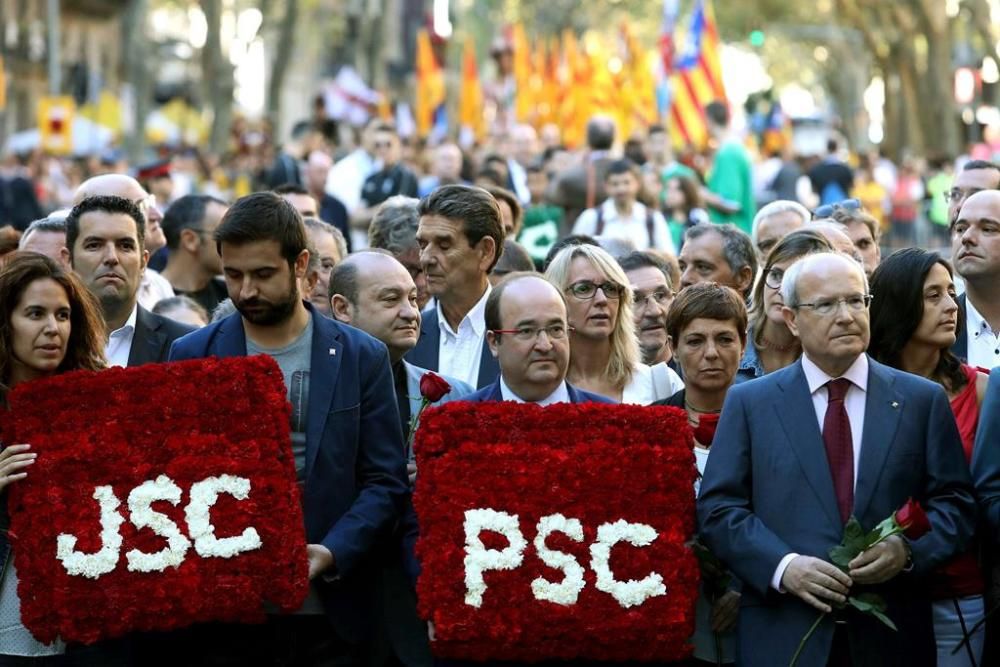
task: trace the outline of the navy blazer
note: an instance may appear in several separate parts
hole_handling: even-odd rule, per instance
[[[138,305],[132,342],[127,363],[128,367],[138,366],[150,363],[159,363],[167,361],[171,346],[174,341],[195,330],[195,328],[154,313]]]
[[[959,310],[956,342],[952,346],[951,350],[954,355],[964,362],[968,357],[968,339],[969,333],[966,326],[967,318],[966,308],[967,300],[967,294],[963,293],[958,297],[957,302]]]
[[[975,441],[972,460],[972,472],[980,509],[988,529],[988,541],[995,544],[1000,543],[1000,366],[991,371],[987,390],[980,411],[980,418]]]
[[[408,496],[403,443],[388,353],[384,345],[364,332],[321,315],[307,302],[314,323],[306,440],[305,484],[303,503],[307,542],[325,545],[334,555],[339,582],[318,587],[328,613],[351,638],[361,629],[358,609],[367,605],[370,594],[369,562],[371,553],[394,530]],[[177,340],[171,349],[170,360],[246,356],[246,339],[241,316],[237,313]]]
[[[493,383],[470,395],[462,397],[458,400],[474,402],[495,402],[503,401],[499,377]],[[581,403],[597,403],[616,404],[615,401],[599,395],[578,389],[567,383],[567,387],[570,398],[570,402],[574,404]]]
[[[843,530],[821,433],[801,362],[729,390],[701,486],[698,508],[700,532],[708,547],[726,563],[744,583],[738,631],[738,665],[787,665],[802,636],[816,619],[817,612],[793,595],[776,593],[769,585],[782,557],[792,552],[829,560],[828,551],[842,540]],[[976,507],[959,434],[946,394],[937,384],[869,360],[869,375],[864,423],[853,514],[869,530],[913,498],[923,505],[933,530],[912,543],[913,574],[903,574],[875,588],[888,600],[888,613],[900,630],[895,633],[870,617],[847,613],[854,665],[934,665],[935,657],[928,590],[918,578],[962,551],[975,529]],[[834,631],[832,620],[825,620],[806,646],[801,665],[826,665]]]
[[[406,361],[416,366],[439,373],[440,328],[437,308],[432,308],[422,313],[421,330],[417,344],[405,357]],[[479,372],[476,387],[481,388],[491,383],[499,377],[500,371],[498,363],[492,354],[485,336],[484,335],[480,360]]]

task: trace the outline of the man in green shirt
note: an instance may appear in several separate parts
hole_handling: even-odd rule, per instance
[[[731,222],[747,234],[751,233],[753,217],[756,211],[753,189],[751,160],[746,150],[738,139],[729,134],[729,110],[723,102],[713,101],[706,108],[706,118],[710,135],[718,146],[709,175],[707,185],[708,189],[717,199],[708,201],[712,221],[718,223]]]

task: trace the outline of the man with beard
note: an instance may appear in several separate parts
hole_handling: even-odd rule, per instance
[[[66,220],[66,243],[73,269],[100,302],[109,334],[105,352],[109,364],[113,366],[132,366],[166,361],[171,342],[193,329],[150,312],[138,304],[138,294],[144,269],[148,260],[148,252],[145,248],[145,219],[139,208],[131,201],[115,196],[92,196],[84,199],[73,208]]]
[[[291,435],[294,464],[302,492],[311,591],[301,609],[291,616],[270,615],[264,625],[209,625],[196,627],[167,651],[180,652],[174,664],[184,664],[194,655],[213,664],[356,664],[369,619],[365,612],[373,583],[372,557],[379,543],[389,535],[400,517],[407,495],[404,452],[389,360],[385,346],[364,332],[319,315],[311,304],[304,301],[299,287],[310,263],[304,221],[292,205],[273,193],[259,192],[235,201],[214,232],[229,294],[238,312],[176,341],[171,351],[171,360],[268,354],[280,365],[292,404]]]

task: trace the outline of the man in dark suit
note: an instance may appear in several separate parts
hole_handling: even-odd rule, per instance
[[[229,294],[239,312],[174,342],[170,360],[269,354],[282,369],[292,406],[292,449],[303,502],[311,592],[299,613],[288,617],[270,616],[265,626],[200,626],[187,645],[210,657],[209,664],[354,664],[371,616],[372,554],[396,526],[407,495],[404,449],[386,346],[363,332],[320,315],[303,299],[299,288],[309,263],[305,227],[294,207],[276,195],[264,192],[244,197],[233,204],[215,232]]]
[[[421,250],[420,263],[424,270],[429,293],[438,300],[435,307],[423,313],[420,337],[416,346],[405,358],[414,365],[457,378],[479,389],[494,381],[500,370],[487,344],[484,317],[485,304],[491,289],[488,276],[501,256],[505,236],[499,207],[494,197],[482,188],[462,185],[446,185],[436,190],[419,203],[420,221],[416,237]]]
[[[972,473],[984,527],[983,551],[986,563],[987,579],[986,609],[991,609],[1000,603],[1000,367],[991,371],[987,390],[980,409],[980,418],[973,451]],[[1000,652],[1000,621],[993,617],[987,622],[985,651],[983,664],[995,664]]]
[[[492,401],[532,402],[542,406],[560,402],[579,403],[614,403],[604,397],[574,388],[565,381],[570,355],[566,306],[560,291],[544,277],[531,273],[513,273],[500,282],[490,294],[486,305],[485,316],[489,346],[500,367],[500,376],[495,382],[462,399],[475,402]]]
[[[966,292],[958,299],[960,311],[960,332],[952,349],[956,356],[967,361],[969,365],[989,369],[1000,366],[1000,234],[1000,190],[985,190],[971,193],[964,201],[951,226],[952,259],[956,272],[964,279]]]
[[[605,189],[606,173],[613,159],[610,155],[615,136],[614,122],[606,117],[593,117],[588,122],[586,132],[588,151],[584,156],[582,163],[569,168],[556,176],[550,185],[547,200],[552,204],[563,208],[565,212],[563,233],[566,234],[573,226],[577,218],[584,210],[593,208],[608,198]]]
[[[786,272],[782,290],[785,321],[803,345],[803,358],[796,364],[729,391],[702,482],[698,506],[701,535],[709,548],[728,564],[743,583],[736,662],[747,665],[786,665],[820,611],[828,614],[805,646],[800,665],[934,665],[936,656],[928,590],[919,577],[961,552],[974,530],[975,504],[958,432],[946,395],[936,384],[876,363],[865,354],[869,338],[867,283],[861,266],[844,256],[824,252],[801,260]],[[842,541],[844,525],[853,514],[867,531],[904,505],[910,497],[920,501],[932,526],[930,532],[911,542],[896,535],[855,557],[846,573],[827,561],[829,550]],[[868,590],[882,594],[898,633],[850,607],[830,614],[847,596]]]
[[[192,328],[148,311],[138,304],[138,293],[149,253],[144,249],[145,217],[135,203],[119,196],[91,196],[85,198],[72,209],[66,220],[66,241],[72,267],[101,305],[109,335],[105,350],[109,364],[113,366],[132,366],[166,361],[170,345],[176,339],[190,332]]]

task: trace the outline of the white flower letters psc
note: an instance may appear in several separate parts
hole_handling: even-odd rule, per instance
[[[488,570],[514,570],[522,565],[527,542],[519,530],[519,516],[487,508],[466,510],[464,524],[466,542],[464,563],[466,588],[465,603],[477,608],[481,607],[486,589],[483,573]],[[610,552],[617,543],[624,542],[640,548],[650,545],[657,537],[657,531],[650,525],[620,521],[599,525],[596,540],[590,547],[591,559],[590,566],[597,576],[596,588],[610,595],[624,608],[639,606],[648,599],[667,594],[661,574],[652,573],[640,580],[618,581],[610,568]],[[546,538],[553,532],[563,533],[576,543],[584,540],[582,523],[577,519],[555,514],[540,518],[534,543],[538,556],[547,566],[565,573],[562,581],[555,584],[539,576],[530,585],[535,599],[567,606],[574,605],[585,586],[584,569],[572,555],[550,549],[546,544]],[[501,550],[486,549],[480,537],[483,530],[504,535],[509,544]]]
[[[128,505],[132,524],[139,529],[147,527],[167,541],[167,547],[151,554],[132,549],[126,553],[127,570],[135,572],[156,572],[181,565],[192,543],[169,517],[152,509],[152,502],[165,501],[177,506],[180,502],[182,491],[168,476],[161,475],[154,480],[149,480],[134,488],[128,496]],[[207,478],[192,485],[189,504],[184,508],[188,533],[193,540],[196,553],[203,557],[231,558],[241,553],[261,548],[262,543],[256,528],[248,527],[240,535],[218,539],[210,519],[210,510],[222,492],[240,501],[249,497],[250,479],[228,475]],[[113,571],[118,563],[123,541],[119,530],[125,519],[118,510],[120,503],[111,486],[97,486],[93,495],[100,507],[101,549],[89,555],[76,550],[77,536],[60,533],[57,538],[57,557],[70,575],[96,579]]]

